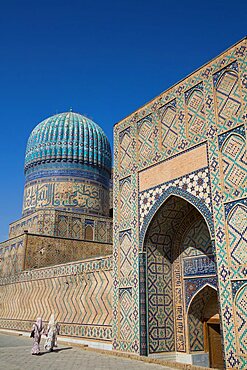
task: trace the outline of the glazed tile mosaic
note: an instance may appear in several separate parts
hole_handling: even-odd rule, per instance
[[[210,212],[212,212],[211,204],[210,185],[209,172],[208,168],[205,168],[177,179],[172,182],[165,183],[155,188],[150,189],[139,194],[139,205],[140,223],[141,229],[146,215],[151,211],[151,209],[160,198],[162,195],[168,188],[173,187],[179,188],[201,199],[205,205],[206,205]]]
[[[29,331],[33,321],[40,314],[46,322],[51,312],[56,311],[63,335],[80,337],[99,342],[111,342],[114,350],[149,356],[161,355],[168,358],[216,368],[245,370],[247,366],[247,203],[246,195],[247,171],[246,146],[247,104],[247,45],[245,38],[114,126],[114,169],[111,168],[111,151],[107,137],[98,125],[80,114],[69,112],[58,114],[43,121],[32,131],[27,146],[25,165],[26,184],[24,192],[23,217],[10,225],[8,240],[0,244],[0,327]]]
[[[246,220],[247,205],[246,200],[247,162],[246,157],[247,47],[244,39],[216,58],[136,111],[114,127],[114,167],[113,278],[113,343],[116,349],[134,352],[146,355],[160,352],[169,354],[182,352],[192,357],[202,350],[213,367],[211,348],[215,347],[211,342],[212,325],[217,325],[218,343],[222,343],[218,351],[221,368],[245,369],[247,365],[246,348],[247,319],[245,307],[247,279]],[[120,334],[118,323],[120,319],[119,289],[133,289],[128,306],[141,308],[132,317],[132,346],[124,347]],[[118,235],[126,230],[131,234],[132,258],[133,273],[123,281],[121,277],[121,243]],[[201,313],[209,304],[215,311],[208,309],[206,319]],[[124,211],[125,222],[119,222]],[[204,329],[209,331],[208,337],[204,337]],[[122,192],[126,177],[128,185]],[[183,243],[188,246],[181,249]]]
[[[10,224],[9,233],[10,239],[0,244],[0,293],[3,301],[0,306],[0,327],[11,329],[29,331],[38,315],[46,321],[53,312],[61,327],[61,335],[74,336],[103,343],[112,341],[112,221],[109,201],[111,190],[111,151],[109,141],[101,128],[91,120],[77,113],[65,112],[51,117],[43,121],[34,128],[28,140],[25,161],[25,175],[26,179],[23,204],[23,218]]]

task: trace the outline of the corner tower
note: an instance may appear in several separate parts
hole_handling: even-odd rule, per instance
[[[25,184],[23,204],[23,216],[31,213],[40,209],[56,209],[75,212],[108,216],[109,212],[109,183],[111,175],[111,151],[109,142],[104,132],[95,122],[80,114],[72,112],[65,112],[48,118],[37,125],[32,132],[28,140],[25,159]]]

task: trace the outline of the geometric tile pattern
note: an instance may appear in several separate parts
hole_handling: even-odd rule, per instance
[[[130,176],[120,180],[119,184],[120,198],[120,209],[121,209],[119,222],[121,223],[123,229],[124,228],[125,228],[127,223],[125,222],[128,221],[131,216],[131,197],[132,193],[131,182],[131,178]]]
[[[224,180],[224,194],[227,201],[229,197],[232,198],[242,196],[241,192],[241,188],[245,188],[247,181],[247,163],[246,146],[246,142],[245,138],[235,134],[232,134],[227,137],[221,149],[221,157],[222,169]]]
[[[174,329],[173,308],[172,299],[173,301],[172,280],[172,265],[166,253],[166,246],[151,245],[153,244],[149,241],[148,241],[147,256],[148,263],[147,272],[148,299],[149,305],[149,315],[148,319],[149,325],[149,353],[168,351],[174,351]],[[151,238],[153,237],[149,234]]]
[[[131,288],[120,288],[119,293],[119,304],[120,308],[119,325],[120,339],[121,339],[125,342],[129,342],[131,341],[132,333],[132,302],[132,295]]]
[[[158,209],[173,194],[188,200],[202,213],[209,227],[212,239],[216,265],[216,277],[213,273],[213,258],[211,254],[202,266],[207,275],[203,275],[197,280],[194,275],[186,277],[184,286],[173,284],[175,291],[175,301],[174,318],[178,336],[176,340],[176,350],[185,351],[184,317],[186,308],[176,301],[184,303],[183,295],[188,306],[195,293],[206,285],[217,287],[219,295],[222,333],[224,348],[225,368],[247,369],[247,357],[239,355],[237,348],[236,317],[233,303],[232,290],[233,282],[246,280],[247,275],[246,266],[230,264],[229,231],[226,230],[226,219],[234,210],[234,206],[246,198],[246,191],[240,175],[235,174],[244,167],[246,160],[242,156],[242,143],[245,138],[247,113],[247,50],[246,39],[244,39],[139,109],[114,126],[116,169],[114,173],[114,184],[117,191],[120,180],[130,174],[132,193],[138,200],[138,205],[133,199],[132,206],[132,220],[128,226],[131,231],[133,258],[133,274],[136,278],[128,281],[129,287],[132,287],[132,304],[140,308],[140,312],[133,316],[133,343],[130,349],[133,352],[147,354],[149,349],[145,345],[146,332],[145,321],[145,303],[148,292],[145,290],[144,277],[146,269],[144,256],[140,257],[139,263],[135,264],[135,252],[138,245],[143,256],[143,244],[148,227]],[[175,179],[139,193],[138,173],[170,160],[184,153],[188,154],[193,148],[207,142],[207,152],[208,166],[207,170],[208,186],[205,197],[194,193],[189,189],[183,190],[183,180],[188,187],[188,177],[195,175],[191,171],[181,178]],[[151,140],[155,155],[147,158],[146,153],[137,153],[138,137],[138,123],[147,117],[151,117],[154,133]],[[119,163],[121,159],[120,134],[128,129],[129,159],[126,166]],[[114,248],[117,254],[119,230],[116,221],[120,216],[119,203],[119,194],[116,193],[114,206],[115,232]],[[188,127],[190,122],[193,127],[193,119],[197,117],[204,121],[203,129],[198,134]],[[119,285],[118,257],[115,257],[113,269],[115,285]],[[183,278],[181,270],[181,263],[173,261],[174,273],[179,281]],[[188,109],[190,99],[189,94],[195,90],[193,99],[202,108],[197,111],[195,104]],[[198,260],[194,264],[198,273],[203,256],[197,256]],[[235,153],[237,161],[230,161],[236,147],[240,149]],[[117,325],[113,324],[113,338],[117,337]],[[236,231],[232,240],[237,243],[238,237]],[[123,350],[120,340],[115,348]],[[119,296],[115,293],[113,301],[118,302]],[[166,109],[170,104],[170,109],[166,118]],[[140,296],[135,293],[138,286],[140,290]],[[221,157],[224,153],[224,169]],[[237,212],[236,217],[243,217]],[[179,227],[176,232],[181,234]],[[209,199],[208,205],[204,199]],[[184,161],[181,166],[186,167]]]
[[[93,236],[93,228],[88,224],[87,229],[91,234],[85,236],[89,238],[87,240],[65,239],[60,237],[52,238],[48,236],[39,236],[30,234],[26,234],[25,253],[25,262],[22,266],[22,269],[30,269],[66,263],[71,261],[76,261],[88,258],[92,258],[100,255],[105,256],[112,253],[112,245],[108,243],[103,243],[91,241]]]
[[[200,141],[204,134],[206,122],[205,121],[204,99],[203,94],[203,83],[200,83],[185,93],[186,104],[187,118],[188,123],[187,124],[187,129],[188,135],[192,140],[192,142],[196,143]]]
[[[151,189],[142,192],[139,196],[140,218],[140,222],[141,228],[144,219],[161,196],[169,187],[175,187],[180,188],[185,191],[201,199],[201,200],[211,212],[211,199],[210,192],[209,173],[208,168],[204,168],[170,182],[163,184]]]
[[[228,216],[227,221],[229,237],[229,245],[231,260],[232,265],[246,265],[247,261],[247,221],[246,223],[247,217],[247,207],[243,204],[239,202],[235,204]]]
[[[30,233],[39,234],[54,235],[54,219],[56,211],[50,210],[39,210],[12,223],[9,228],[9,239],[20,235],[24,233],[24,231],[28,231]]]
[[[120,258],[119,265],[120,273],[121,277],[125,278],[130,276],[132,272],[132,251],[131,234],[131,230],[128,230],[120,232],[119,236],[120,252]]]
[[[97,230],[97,240],[101,242],[107,242],[107,223],[103,221],[97,221],[96,232]]]
[[[175,350],[175,337],[176,339],[176,349],[180,351],[185,351],[185,333],[183,309],[185,299],[188,305],[190,301],[202,287],[209,284],[215,287],[216,283],[215,276],[216,272],[214,258],[212,254],[212,245],[208,228],[200,213],[189,203],[180,197],[171,196],[158,210],[152,220],[148,228],[144,243],[144,249],[147,253],[147,288],[148,312],[149,353],[166,352],[171,352]]]
[[[201,277],[196,279],[186,278],[184,282],[185,302],[184,301],[187,310],[194,296],[202,289],[207,286],[217,289],[217,277],[215,276],[211,276],[207,277],[205,276],[206,277]]]
[[[28,216],[23,217],[19,220],[11,224],[9,230],[9,238],[21,235],[26,231],[32,234],[41,235],[61,236],[66,238],[79,239],[84,239],[84,227],[86,215],[79,213],[54,210],[39,210]],[[96,224],[96,236],[95,240],[98,241],[112,242],[112,234],[107,235],[107,239],[101,240],[102,236],[101,234],[105,234],[106,230],[110,229],[113,221],[108,217],[90,215],[90,219]],[[97,235],[99,235],[99,239],[97,239]],[[106,229],[103,232],[102,228]]]
[[[22,271],[24,262],[25,254],[25,243],[26,237],[23,235],[7,241],[0,244],[0,276],[3,276],[14,275]]]
[[[71,233],[71,237],[75,239],[80,239],[82,234],[82,228],[83,228],[82,224],[81,219],[76,217],[72,217]]]
[[[235,301],[236,318],[237,326],[237,332],[238,350],[241,355],[247,355],[247,284],[245,284],[239,291],[236,296]]]
[[[161,108],[160,108],[159,112],[161,124],[161,134],[162,136],[161,141],[162,145],[167,151],[167,153],[171,153],[171,150],[175,147],[176,147],[178,140],[178,130],[176,116],[176,101],[174,98],[174,100],[167,104]]]
[[[184,352],[186,343],[184,330],[183,309],[183,293],[181,264],[179,260],[181,241],[176,245],[177,236],[180,236],[179,232],[182,228],[183,221],[193,210],[193,206],[181,198],[174,196],[170,196],[166,201],[158,210],[152,220],[146,234],[144,245],[144,250],[147,250],[147,273],[148,289],[147,291],[148,307],[149,337],[151,338],[149,352],[171,351],[176,349]],[[163,334],[163,336],[153,335],[158,332]],[[173,328],[177,328],[176,337]],[[175,336],[176,338],[176,348],[175,345]]]
[[[119,135],[120,149],[119,147],[120,153],[120,166],[123,168],[128,168],[128,167],[131,163],[131,144],[130,127],[120,133]]]
[[[238,121],[240,117],[242,105],[241,100],[241,95],[239,87],[238,68],[238,64],[239,63],[235,62],[224,68],[222,71],[216,73],[213,79],[216,92],[217,120],[218,118],[219,128],[221,131],[225,131],[234,126]]]
[[[111,325],[88,325],[78,324],[78,325],[71,323],[72,324],[64,323],[60,323],[60,331],[61,335],[66,336],[78,337],[80,338],[97,340],[111,342],[112,338],[112,329]],[[0,319],[0,327],[5,329],[22,331],[31,332],[31,329],[35,320],[17,320],[17,321],[9,319]],[[48,318],[47,320],[42,320],[46,326],[48,323]]]
[[[94,227],[94,240],[99,242],[103,242],[112,243],[112,235],[108,234],[109,229],[110,229],[112,224],[112,220],[108,218],[101,216],[96,216],[90,215],[90,219],[87,219],[87,215],[83,215],[78,213],[70,212],[59,211],[55,211],[54,221],[50,222],[50,226],[53,232],[50,232],[51,235],[58,236],[62,236],[66,238],[79,239],[85,239],[85,229],[89,224],[91,228]],[[40,234],[45,234],[41,229]]]
[[[189,337],[190,345],[190,351],[204,351],[204,330],[203,326],[204,312],[205,307],[211,296],[216,293],[215,290],[208,286],[207,286],[197,294],[194,298],[190,306],[188,314]]]
[[[57,236],[65,237],[68,233],[68,226],[69,228],[68,221],[68,217],[61,215],[59,215],[57,222]]]
[[[85,236],[84,234],[85,228],[85,220],[87,215],[79,213],[54,210],[39,210],[28,216],[23,217],[19,220],[11,224],[9,230],[9,238],[12,238],[21,235],[26,231],[31,234],[40,235],[60,236],[66,238],[79,239],[83,240]],[[112,221],[109,217],[89,215],[91,224],[95,223],[95,241],[101,242],[112,243],[112,235],[111,231],[112,227]]]
[[[154,134],[155,136],[154,130],[154,126],[152,120],[152,116],[147,116],[137,123],[138,127],[138,146],[139,158],[141,158],[141,160],[145,162],[148,158],[153,157],[154,153]]]

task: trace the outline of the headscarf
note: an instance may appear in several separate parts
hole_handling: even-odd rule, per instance
[[[53,314],[51,314],[50,319],[48,325],[50,328],[54,329],[56,324],[55,321],[55,315]]]
[[[51,325],[55,324],[55,315],[53,314],[51,314],[49,322],[49,325]]]
[[[40,317],[38,317],[36,321],[36,324],[39,331],[41,331],[43,327],[43,325],[42,318]]]

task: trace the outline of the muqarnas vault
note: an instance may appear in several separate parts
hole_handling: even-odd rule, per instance
[[[247,260],[246,141],[247,99],[246,38],[160,95],[114,126],[114,172],[112,177],[110,146],[104,133],[96,124],[81,115],[71,112],[54,116],[44,121],[33,130],[27,145],[25,168],[26,179],[22,219],[10,225],[10,239],[1,244],[1,328],[29,330],[34,319],[41,313],[46,321],[52,311],[56,311],[63,335],[78,337],[91,345],[146,356],[161,356],[166,359],[198,365],[231,369],[247,369]]]

